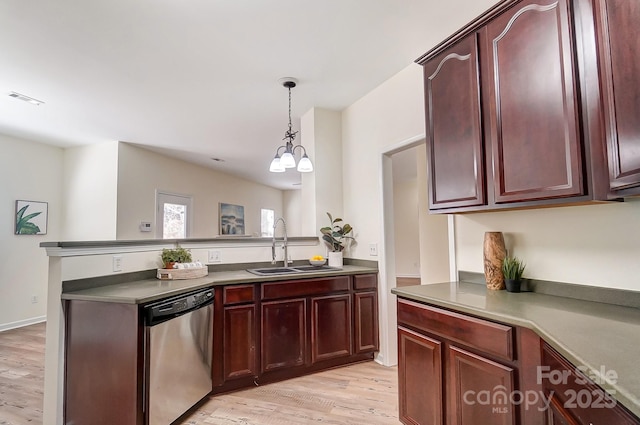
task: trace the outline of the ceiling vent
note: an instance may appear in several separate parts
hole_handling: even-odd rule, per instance
[[[11,97],[22,100],[31,104],[38,106],[44,103],[44,102],[28,96],[15,92],[10,92],[9,95]]]

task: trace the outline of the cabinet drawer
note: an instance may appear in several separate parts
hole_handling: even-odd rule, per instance
[[[231,286],[225,286],[223,289],[223,301],[225,305],[237,304],[242,303],[255,301],[255,296],[254,285],[235,285]]]
[[[514,333],[512,327],[448,311],[416,302],[398,299],[398,324],[402,324],[437,335],[457,343],[480,350],[485,353],[510,361],[514,359],[513,347]]]
[[[373,274],[368,274],[366,275],[354,275],[354,281],[353,285],[355,290],[376,289],[377,287],[377,275]]]
[[[262,285],[262,299],[265,300],[292,297],[301,297],[322,294],[331,292],[346,291],[350,289],[350,276],[340,276],[338,277],[331,277],[315,279],[296,280],[280,282],[266,283]]]

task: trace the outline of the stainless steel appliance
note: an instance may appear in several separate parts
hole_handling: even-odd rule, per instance
[[[206,289],[170,298],[145,306],[144,310],[145,316],[146,345],[145,352],[145,392],[146,424],[151,425],[169,425],[199,401],[212,391],[212,355],[213,289]]]

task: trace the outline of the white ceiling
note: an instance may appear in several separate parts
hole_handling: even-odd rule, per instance
[[[279,188],[290,189],[300,180],[298,172],[268,173],[268,166],[287,128],[287,92],[277,80],[289,76],[299,79],[298,87],[292,89],[293,130],[299,130],[299,117],[313,107],[342,110],[406,66],[460,26],[459,11],[469,9],[468,0],[205,0],[1,0],[0,5],[0,133],[65,147],[117,141],[133,143]],[[46,102],[36,107],[7,96],[12,90]],[[221,158],[226,162],[213,162],[211,157]]]

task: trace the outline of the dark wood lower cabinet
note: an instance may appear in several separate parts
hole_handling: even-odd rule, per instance
[[[398,298],[398,342],[399,416],[401,422],[408,425],[597,425],[640,425],[640,420],[529,329],[498,323],[431,305]]]
[[[255,304],[247,305],[224,306],[224,346],[228,348],[224,350],[224,379],[227,380],[248,377],[256,377],[259,373],[257,365],[257,352],[256,341],[257,317]]]
[[[525,417],[520,407],[510,399],[516,390],[524,390],[529,387],[523,384],[517,385],[519,378],[530,372],[533,363],[539,360],[539,356],[525,356],[519,359],[516,352],[527,343],[527,350],[540,351],[539,338],[531,339],[528,333],[519,334],[514,327],[399,298],[398,303],[398,354],[400,420],[405,424],[418,425],[474,425],[478,424],[507,425],[523,424],[540,425],[543,420],[541,411],[536,416],[526,415],[527,421],[519,422],[519,418]]]
[[[549,407],[546,413],[546,425],[580,425],[578,421],[566,410],[556,394],[546,393],[545,396],[548,397],[549,403]]]
[[[355,344],[354,351],[356,354],[373,352],[378,350],[379,346],[378,317],[378,301],[377,292],[373,291],[357,292],[353,294],[354,308],[354,340]]]
[[[398,366],[399,388],[399,418],[404,424],[420,425],[427,424],[442,425],[444,418],[443,411],[442,350],[441,342],[405,328],[398,327],[398,355],[400,360]]]
[[[609,395],[586,375],[547,344],[543,342],[541,378],[545,394],[552,397],[552,412],[547,415],[547,425],[557,424],[600,425],[640,425],[640,418],[636,417]]]
[[[223,332],[225,336],[214,345],[213,392],[218,393],[290,378],[354,362],[373,359],[374,354],[379,348],[378,327],[377,274],[363,274],[277,281],[246,285],[231,285],[216,289],[216,297],[220,297],[216,308],[224,308],[224,314],[219,314],[214,325],[214,332]]]
[[[448,346],[448,353],[448,377],[446,385],[448,401],[446,405],[450,407],[450,425],[482,424],[505,425],[512,425],[516,423],[516,408],[510,400],[515,388],[515,369],[496,362],[454,346]]]
[[[65,302],[66,336],[64,400],[65,424],[126,425],[142,425],[144,420],[143,413],[143,329],[136,305],[73,300]]]
[[[306,309],[306,299],[294,299],[292,300],[262,302],[262,321],[261,332],[262,348],[261,352],[263,373],[280,369],[305,365],[306,342],[307,338]]]
[[[322,297],[315,297],[311,299],[311,362],[314,364],[324,360],[341,357],[350,356],[353,351],[352,347],[351,304],[351,294],[343,294],[341,295],[333,295]]]

